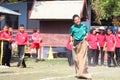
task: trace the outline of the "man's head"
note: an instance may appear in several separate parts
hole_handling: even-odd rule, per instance
[[[3,26],[3,31],[6,32],[8,32],[8,26],[6,25]]]
[[[13,32],[13,31],[12,27],[9,27],[8,30],[9,32]]]
[[[107,31],[107,33],[108,35],[113,34],[113,31],[110,27]]]
[[[96,29],[94,28],[93,27],[90,31],[91,34],[95,35],[96,33]]]
[[[19,30],[22,34],[24,31],[24,25],[22,23],[19,27]]]
[[[36,33],[37,31],[37,29],[33,29],[33,33]]]
[[[81,18],[77,15],[74,15],[73,18],[73,22],[77,25],[79,26],[81,22]]]
[[[100,33],[103,34],[104,34],[105,30],[105,29],[102,25],[99,29]]]

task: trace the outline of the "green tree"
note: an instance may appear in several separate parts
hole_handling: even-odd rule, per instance
[[[108,18],[112,18],[114,16],[120,16],[120,10],[119,12],[120,8],[120,0],[92,0],[92,5],[91,3],[92,8],[94,11],[96,15],[96,19],[94,20],[98,23],[102,23],[101,22],[102,19],[106,19],[107,21]]]

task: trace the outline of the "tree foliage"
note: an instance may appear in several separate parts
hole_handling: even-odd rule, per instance
[[[92,5],[91,3],[92,8],[94,11],[96,15],[96,17],[95,21],[98,23],[100,23],[100,20],[105,19],[107,20],[109,18],[113,18],[113,16],[120,16],[120,10],[119,12],[120,8],[120,0],[92,0]]]

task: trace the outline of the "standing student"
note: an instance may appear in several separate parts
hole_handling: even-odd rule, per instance
[[[74,45],[74,52],[76,53],[72,53],[75,55],[75,61],[74,59],[75,63],[75,68],[77,72],[76,75],[78,78],[84,77],[85,78],[91,78],[91,76],[87,71],[86,58],[87,60],[87,45],[85,40],[88,34],[88,30],[87,26],[83,23],[82,24],[81,19],[78,15],[74,15],[73,18],[73,22],[75,23],[71,26],[70,31],[71,39],[70,39],[72,44],[73,40],[74,42],[73,47]]]
[[[8,29],[9,35],[10,41],[9,39],[9,44],[8,49],[9,47],[8,51],[9,49],[8,58],[8,59],[9,64],[11,60],[12,48],[12,44],[13,40],[12,35],[13,37],[12,33],[13,31],[12,27],[9,27]],[[10,67],[10,64],[9,65]]]
[[[42,41],[42,39],[39,32],[38,33],[37,29],[34,29],[33,32],[32,37],[32,41],[33,41],[31,45],[31,47],[34,51],[35,48],[36,51],[35,52],[37,53],[33,54],[33,56],[35,59],[35,61],[37,61],[37,57],[39,53],[38,52],[38,51],[40,47],[40,45]]]
[[[67,55],[69,66],[73,66],[74,64],[72,52],[72,44],[70,40],[70,36],[69,35],[68,41],[66,47],[67,51]]]
[[[1,37],[2,30],[0,28],[0,35]]]
[[[120,28],[118,28],[118,33],[116,35],[116,51],[115,49],[116,53],[116,59],[119,66],[120,66]]]
[[[0,65],[2,65],[1,59],[2,61],[1,52],[1,36],[2,30],[0,28]]]
[[[100,48],[100,49],[98,53],[96,59],[97,57],[96,62],[98,64],[99,53],[100,53],[101,57],[101,65],[105,64],[104,63],[104,57],[105,53],[103,49],[105,42],[105,32],[103,31],[105,31],[104,27],[100,27],[99,30],[100,32],[97,36],[98,41]]]
[[[24,57],[23,57],[25,53],[24,54],[25,50],[25,46],[28,46],[28,35],[24,30],[24,25],[21,24],[19,27],[19,31],[16,36],[16,42],[18,46],[18,52],[19,60],[17,66],[17,67],[21,67],[26,68],[26,66],[25,62]]]
[[[99,57],[99,53],[100,47],[99,48],[98,46],[96,55],[96,59],[95,62],[96,60],[96,65],[98,65]],[[99,35],[100,34],[99,29],[96,29],[96,35]]]
[[[0,46],[4,48],[0,51],[3,51],[3,53],[1,53],[2,57],[2,65],[4,66],[8,66],[9,67],[10,66],[9,57],[9,49],[8,51],[9,47],[9,43],[10,39],[8,30],[8,26],[6,25],[4,25],[3,28],[3,30],[1,34],[1,44],[4,44]]]
[[[92,29],[91,29],[90,33],[87,38],[88,46],[89,47],[88,52],[88,65],[89,65],[92,66],[90,65],[95,66],[96,64],[96,58],[98,45],[97,40],[96,29],[94,28]],[[92,61],[93,61],[93,62],[92,63]]]
[[[107,61],[108,67],[111,67],[111,62],[112,60],[115,67],[116,65],[114,58],[115,50],[116,42],[115,35],[113,33],[112,29],[108,29],[107,31],[106,40],[104,47],[106,46],[107,48]]]

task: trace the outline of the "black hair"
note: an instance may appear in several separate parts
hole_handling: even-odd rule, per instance
[[[74,15],[73,16],[72,20],[74,21],[75,18],[78,17],[80,18],[80,16],[76,14]]]
[[[95,30],[97,29],[93,28],[90,30],[90,34],[92,34],[94,30]]]
[[[20,24],[20,27],[24,27],[24,25],[22,24]]]
[[[110,28],[108,28],[107,31],[107,33],[109,29],[113,34],[114,34],[113,30]]]
[[[105,32],[105,29],[104,32],[102,33],[104,36]],[[99,31],[99,33],[100,33],[100,32]]]
[[[13,27],[9,27],[7,28],[11,28]]]
[[[37,29],[33,29],[33,33],[37,32]]]
[[[8,28],[8,25],[6,24],[5,24],[2,26],[2,30],[6,25]]]

